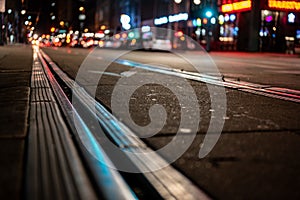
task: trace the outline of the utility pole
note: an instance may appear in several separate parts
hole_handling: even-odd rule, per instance
[[[216,19],[217,13],[216,14],[215,2],[216,4],[215,0],[207,0],[205,6],[207,10],[206,10],[205,14],[205,18],[207,18],[207,32],[206,43],[207,41],[206,47],[206,51],[209,52],[211,51],[211,38],[213,34],[213,25],[214,25],[216,21],[215,19],[215,22],[212,22],[213,17],[214,18]]]
[[[0,0],[0,45],[3,45],[4,44],[3,37],[3,14],[5,11],[5,0]]]
[[[3,36],[3,12],[0,12],[0,44],[1,46],[4,45]]]

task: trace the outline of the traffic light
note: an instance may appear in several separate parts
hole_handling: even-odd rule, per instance
[[[211,18],[213,15],[212,11],[208,10],[205,12],[205,16],[209,18]]]

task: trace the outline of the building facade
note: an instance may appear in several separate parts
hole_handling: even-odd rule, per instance
[[[218,0],[219,14],[219,22],[220,28],[219,37],[221,46],[225,44],[232,44],[232,48],[243,51],[262,51],[283,52],[292,47],[299,42],[300,28],[300,1],[258,0],[236,1],[238,0]]]
[[[181,0],[175,2],[175,0],[146,0],[142,1],[134,0],[121,0],[113,4],[108,1],[102,1],[99,13],[103,13],[101,20],[110,27],[114,33],[125,31],[120,22],[120,15],[127,14],[130,18],[130,22],[131,28],[141,27],[146,25],[172,29],[176,31],[181,31],[197,40],[204,45],[207,43],[208,37],[211,43],[212,49],[219,50],[234,50],[255,52],[262,51],[284,52],[291,45],[299,43],[300,28],[300,0],[291,1],[271,0],[204,0],[200,1],[194,0]],[[178,20],[171,21],[165,20],[171,16],[175,16]]]

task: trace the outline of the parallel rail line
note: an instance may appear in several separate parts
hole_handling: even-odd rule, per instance
[[[34,47],[34,61],[32,79],[32,95],[28,144],[25,191],[27,199],[121,199],[135,199],[137,198],[117,171],[110,168],[94,160],[85,150],[84,145],[83,147],[77,137],[90,143],[91,146],[103,163],[109,163],[110,161],[100,146],[93,143],[93,136],[69,101],[65,94],[41,55],[38,49]],[[65,124],[64,116],[70,122],[73,118],[81,125],[75,130],[71,123]],[[74,133],[77,139],[77,144],[74,143],[72,137]],[[76,146],[79,146],[80,151],[79,153]],[[93,179],[90,178],[90,172],[93,176]],[[86,170],[86,164],[90,170]],[[62,108],[64,114],[60,113]],[[72,133],[70,131],[69,127],[71,127]]]
[[[89,95],[84,88],[71,79],[41,50],[35,48],[35,63],[40,62],[42,69],[39,73],[43,71],[50,85],[47,90],[51,89],[68,124],[63,126],[69,126],[71,133],[66,130],[62,133],[58,132],[66,137],[74,134],[75,145],[71,144],[54,144],[56,148],[63,148],[67,149],[70,145],[77,149],[79,153],[73,155],[75,161],[77,160],[81,167],[81,171],[86,179],[91,178],[85,181],[90,184],[73,183],[74,187],[83,190],[82,195],[74,196],[78,199],[91,199],[95,198],[108,199],[207,199],[211,199],[200,188],[195,185],[187,178],[171,166],[168,166],[159,170],[152,170],[159,166],[166,166],[166,161],[157,154],[153,153],[147,157],[132,156],[128,157],[128,162],[140,171],[148,171],[148,173],[132,174],[126,173],[127,177],[115,170],[102,163],[109,163],[109,166],[114,166],[113,161],[109,159],[109,155],[101,146],[98,133],[88,127],[84,120],[73,106],[61,86],[61,82],[71,91],[82,107],[90,117],[97,120],[105,132],[116,145],[120,149],[132,152],[145,153],[154,152],[142,141],[125,125],[116,118],[102,105]],[[55,180],[49,183],[46,179],[32,178],[39,169],[39,158],[32,156],[37,149],[32,147],[42,145],[37,143],[36,140],[32,140],[30,136],[29,141],[29,154],[27,180],[27,198],[31,199],[33,193],[38,191],[40,182],[44,183],[43,189],[58,184],[62,185],[66,183]],[[67,194],[60,190],[51,190],[53,197],[70,197],[72,190]],[[81,180],[82,175],[70,174],[65,177]],[[54,172],[49,173],[49,169],[38,175],[44,176],[48,176]],[[138,183],[132,184],[127,176],[135,178]],[[74,160],[70,155],[65,155],[66,160]],[[37,199],[48,194],[39,193],[38,197],[32,199]],[[141,192],[136,192],[135,185],[139,185]],[[29,135],[34,135],[36,134],[33,129]],[[35,167],[32,167],[32,160],[35,160]],[[46,149],[42,153],[47,154],[48,150]],[[50,157],[49,164],[54,161]],[[96,159],[90,154],[97,155]],[[70,165],[71,170],[76,166]],[[88,172],[83,172],[85,167]],[[60,170],[59,166],[56,170]]]
[[[29,142],[27,180],[27,199],[35,199],[44,198],[46,194],[52,194],[47,198],[95,199],[99,198],[112,199],[209,199],[209,196],[171,166],[156,171],[152,170],[158,166],[166,166],[166,161],[157,154],[142,158],[137,155],[141,153],[146,154],[153,151],[134,133],[124,124],[111,114],[104,106],[89,95],[87,91],[67,75],[41,50],[35,49],[32,84],[32,106],[31,115],[36,116],[41,115],[43,119],[39,121],[31,120]],[[266,85],[234,80],[229,78],[219,77],[150,65],[119,59],[116,63],[127,66],[201,82],[245,92],[293,102],[300,103],[300,91]],[[124,174],[110,168],[102,163],[109,163],[110,167],[114,165],[107,152],[101,146],[98,133],[90,129],[84,120],[73,106],[63,89],[63,87],[72,92],[73,96],[89,116],[99,123],[108,137],[119,149],[137,153],[136,156],[128,156],[128,163],[141,171],[147,171],[151,173],[141,173],[137,175]],[[41,126],[38,124],[46,124],[45,120],[51,118],[50,114],[58,119],[50,122],[50,126]],[[68,125],[62,123],[63,117],[57,114],[61,108]],[[51,135],[43,135],[39,132],[46,131],[51,128]],[[48,106],[46,102],[52,102],[55,98],[59,105],[55,103]],[[75,144],[73,144],[70,135],[75,135]],[[55,143],[55,149],[46,149],[51,147],[51,143]],[[63,177],[55,176],[50,176],[58,172]],[[33,193],[41,187],[43,192]],[[131,178],[135,179],[137,183],[133,184]],[[65,185],[65,191],[60,188]],[[90,155],[97,155],[97,159]],[[42,179],[36,178],[40,174]],[[77,124],[80,126],[75,126],[74,119]],[[137,184],[141,187],[136,189]],[[30,176],[35,176],[34,180]],[[47,114],[43,114],[46,110]]]
[[[185,71],[169,68],[144,64],[128,60],[119,59],[114,62],[130,67],[138,68],[150,71],[164,74],[168,75],[175,76],[191,80],[202,82],[209,84],[225,87],[255,94],[283,100],[295,102],[300,104],[300,91],[296,90],[289,89],[287,88],[275,87],[268,85],[257,84],[248,82],[234,80],[229,78],[219,77],[204,74]]]

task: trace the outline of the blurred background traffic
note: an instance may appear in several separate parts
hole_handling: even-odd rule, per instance
[[[212,50],[223,51],[275,52],[298,53],[300,44],[300,1],[257,0],[127,0],[17,0],[1,0],[1,31],[0,44],[25,43],[38,43],[44,46],[64,46],[88,48],[94,46],[113,48],[129,47],[136,48],[169,50],[187,48],[191,49],[195,48],[187,38],[191,38],[202,46],[208,51]],[[158,28],[170,29],[174,31],[158,31]]]

